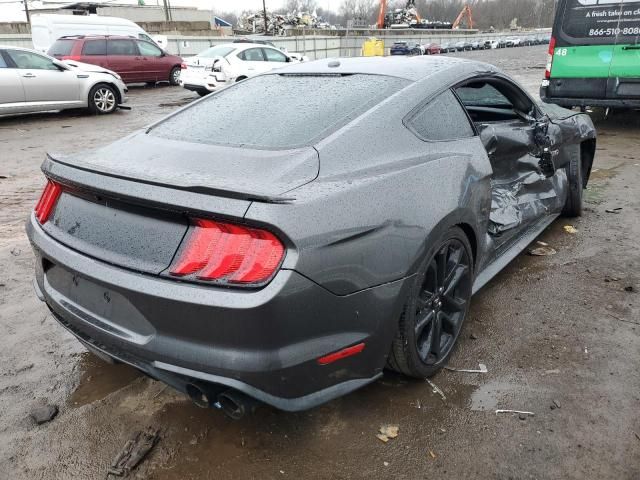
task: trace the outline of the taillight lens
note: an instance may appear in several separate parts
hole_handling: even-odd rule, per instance
[[[169,269],[170,275],[174,276],[226,285],[260,285],[266,282],[275,274],[284,256],[284,246],[276,236],[268,231],[235,224],[203,219],[192,220],[193,226],[176,260]]]
[[[551,37],[549,45],[548,55],[547,59],[547,63],[545,73],[545,78],[548,79],[551,77],[551,72],[553,60],[555,49],[556,41],[555,37]]]
[[[49,218],[62,191],[61,185],[51,180],[48,180],[43,192],[38,202],[35,207],[35,215],[39,222],[42,224],[46,223]]]

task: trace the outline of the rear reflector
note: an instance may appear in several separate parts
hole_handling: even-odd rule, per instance
[[[60,185],[50,180],[48,180],[43,192],[35,208],[35,215],[39,222],[42,224],[46,223],[61,193],[62,189]]]
[[[359,343],[359,344],[349,347],[343,349],[333,353],[326,355],[316,360],[321,365],[326,365],[345,358],[358,354],[363,351],[365,347],[365,343]]]
[[[554,37],[551,37],[549,45],[547,60],[547,63],[545,71],[545,77],[546,79],[550,79],[551,75],[551,71],[553,62],[554,54],[555,50],[556,40]]]
[[[193,219],[193,227],[176,260],[169,269],[169,273],[174,276],[226,285],[232,284],[255,285],[263,284],[275,274],[284,256],[284,247],[275,235],[265,230],[247,227],[240,225],[209,220]]]

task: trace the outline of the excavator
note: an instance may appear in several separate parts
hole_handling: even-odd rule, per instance
[[[470,4],[465,4],[465,5],[455,20],[452,26],[452,29],[458,29],[464,18],[466,17],[467,28],[472,29],[474,28],[474,24],[472,12]]]

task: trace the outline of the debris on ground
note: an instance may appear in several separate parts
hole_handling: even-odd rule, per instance
[[[617,277],[606,276],[604,280],[606,283],[615,282],[619,281],[621,279]]]
[[[523,413],[520,413],[518,417],[519,417],[519,419],[523,421],[527,419],[527,415]]]
[[[428,379],[426,379],[426,382],[431,386],[432,390],[432,392],[439,395],[443,401],[444,402],[446,402],[446,396],[443,391],[432,382]]]
[[[57,405],[48,405],[34,409],[30,414],[30,417],[39,425],[50,421],[54,419],[59,411]]]
[[[630,285],[624,288],[625,291],[630,293],[633,292],[634,292],[634,287]]]
[[[574,226],[570,225],[566,225],[563,227],[565,231],[566,232],[570,234],[576,234],[578,231]]]
[[[157,443],[159,439],[159,429],[148,427],[146,430],[137,432],[125,445],[123,449],[113,461],[107,473],[107,479],[110,475],[123,477],[129,474],[145,457],[149,452]]]
[[[471,333],[469,338],[472,340],[477,340],[478,338],[478,337],[475,333]]]
[[[12,248],[10,251],[10,253],[14,256],[18,256],[22,253],[20,248]]]
[[[429,450],[429,455],[430,455],[432,459],[436,459],[437,456],[436,455],[432,450]]]
[[[605,211],[606,213],[619,214],[621,213],[622,207],[619,207],[611,209],[606,209]]]
[[[552,410],[558,408],[556,409],[561,409],[560,404],[556,399],[552,400],[552,405],[551,403],[550,407]]]
[[[534,412],[505,409],[498,409],[494,411],[496,415],[503,413],[508,413],[522,415],[527,416],[535,416]]]
[[[273,35],[284,35],[286,30],[296,28],[308,28],[328,30],[334,30],[337,28],[327,22],[315,12],[302,12],[295,11],[283,14],[279,13],[266,12],[267,22],[267,33]],[[265,34],[265,13],[261,10],[259,11],[246,11],[241,14],[237,25],[237,29],[242,32],[246,32],[256,34]]]
[[[380,427],[379,432],[376,437],[383,442],[386,443],[391,439],[393,439],[397,437],[399,433],[399,426],[395,425],[384,425]]]
[[[384,461],[383,464],[385,467],[389,466],[389,462]]]
[[[529,250],[529,252],[528,253],[533,256],[548,256],[555,255],[557,252],[554,248],[546,246],[541,246],[543,247],[539,247]]]
[[[488,370],[485,364],[480,363],[478,369],[460,369],[446,366],[445,369],[451,371],[459,372],[464,373],[488,373]]]

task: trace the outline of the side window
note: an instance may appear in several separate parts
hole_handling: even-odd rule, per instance
[[[263,51],[267,61],[272,62],[287,62],[287,58],[284,54],[279,51],[273,49],[265,48]]]
[[[258,48],[251,48],[239,53],[238,56],[241,60],[250,61],[265,61],[262,53],[262,49]]]
[[[8,68],[1,51],[0,52],[0,68]]]
[[[138,46],[141,55],[146,56],[151,56],[158,57],[162,56],[162,50],[157,47],[145,41],[137,41]]]
[[[438,141],[472,137],[474,132],[468,118],[460,104],[451,91],[447,90],[432,100],[412,117],[408,122],[408,127],[419,137],[424,140],[431,141]]]
[[[31,52],[19,50],[13,50],[7,49],[6,53],[15,64],[17,68],[22,69],[56,70],[60,69],[48,58]]]
[[[151,42],[153,42],[153,40],[147,35],[143,33],[139,33],[138,36],[139,39],[145,40]]]
[[[502,93],[493,86],[485,82],[477,82],[456,88],[456,93],[465,107],[486,107],[495,108],[512,109],[513,105]]]
[[[133,40],[119,39],[110,39],[107,43],[107,55],[127,55],[131,56],[138,55],[137,49]]]
[[[106,40],[85,40],[82,50],[82,55],[107,55],[107,44]]]

